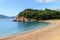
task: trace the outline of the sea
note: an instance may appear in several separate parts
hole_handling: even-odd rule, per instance
[[[5,38],[5,37],[17,34],[21,34],[25,32],[28,32],[34,30],[40,29],[45,27],[49,25],[51,23],[45,22],[13,22],[13,19],[0,19],[0,38]]]

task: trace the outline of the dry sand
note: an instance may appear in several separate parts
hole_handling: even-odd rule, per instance
[[[40,29],[29,32],[22,34],[18,35],[14,35],[14,36],[2,39],[0,39],[1,40],[60,40],[60,20],[48,20],[44,22],[50,22],[51,24],[52,25],[48,26],[45,28]]]

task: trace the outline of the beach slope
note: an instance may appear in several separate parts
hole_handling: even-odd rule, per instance
[[[60,40],[60,20],[47,20],[43,22],[50,22],[52,24],[50,25],[45,28],[40,29],[29,32],[18,35],[14,35],[14,36],[2,39],[0,39],[1,40]]]

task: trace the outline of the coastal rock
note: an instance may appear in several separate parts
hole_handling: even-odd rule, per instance
[[[38,22],[40,20],[28,18],[21,17],[17,17],[12,21],[15,21],[20,22],[18,21],[27,22],[27,21],[30,22]]]

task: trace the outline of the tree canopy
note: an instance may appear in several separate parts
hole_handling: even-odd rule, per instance
[[[47,8],[43,10],[33,9],[26,9],[22,11],[18,14],[18,18],[19,17],[25,16],[23,17],[28,18],[40,20],[53,19],[60,19],[60,12],[55,10],[47,9]]]

